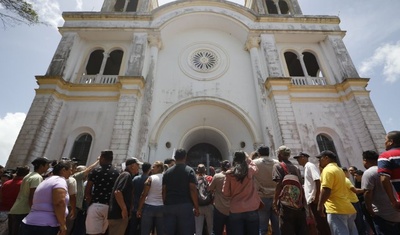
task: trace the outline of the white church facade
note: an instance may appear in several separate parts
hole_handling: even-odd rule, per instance
[[[260,145],[270,146],[272,155],[280,145],[287,145],[295,153],[302,151],[314,155],[327,148],[338,154],[342,166],[361,165],[361,153],[365,150],[383,151],[385,131],[366,89],[369,79],[360,77],[342,40],[346,33],[339,27],[340,19],[335,16],[321,16],[303,15],[298,0],[247,0],[243,6],[228,1],[202,0],[172,2],[159,7],[157,0],[105,0],[101,12],[64,12],[65,22],[60,31],[62,38],[45,75],[36,77],[38,86],[34,100],[7,163],[9,167],[25,164],[42,155],[51,159],[78,158],[82,164],[93,163],[102,150],[109,149],[114,152],[114,164],[120,164],[128,157],[137,157],[150,163],[172,157],[174,149],[183,148],[189,152],[189,162],[193,165],[204,161],[206,155],[210,156],[212,165],[223,159],[231,160],[235,150],[253,151]]]

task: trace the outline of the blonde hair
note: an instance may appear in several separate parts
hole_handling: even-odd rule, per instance
[[[155,161],[153,165],[156,167],[160,168],[161,169],[161,173],[160,171],[161,174],[164,170],[164,163],[161,161]]]

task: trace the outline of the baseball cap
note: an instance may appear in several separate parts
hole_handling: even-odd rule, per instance
[[[279,147],[276,151],[278,153],[284,153],[282,152],[289,153],[290,155],[291,151],[290,148],[289,148],[286,146],[283,145]]]
[[[137,164],[142,165],[143,163],[144,162],[140,162],[137,158],[131,157],[133,158],[128,158],[125,162],[125,166],[129,166],[129,165],[137,163]]]
[[[45,157],[38,157],[31,162],[33,165],[37,165],[49,163],[53,162]]]
[[[308,158],[311,157],[306,153],[302,152],[298,152],[300,153],[293,157],[296,159],[302,156],[304,156]]]

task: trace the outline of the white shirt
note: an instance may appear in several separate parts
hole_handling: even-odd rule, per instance
[[[160,206],[163,205],[162,194],[162,181],[163,175],[164,174],[160,173],[158,174],[157,174],[149,176],[151,179],[151,185],[147,196],[145,200],[145,204],[156,206]]]
[[[315,200],[316,192],[316,187],[315,180],[320,180],[320,172],[316,165],[310,162],[307,162],[304,167],[304,186],[305,196],[307,203],[308,204],[309,204]]]

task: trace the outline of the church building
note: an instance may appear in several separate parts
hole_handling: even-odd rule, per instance
[[[211,165],[217,166],[221,160],[232,160],[233,153],[238,150],[251,152],[261,145],[270,146],[272,158],[276,158],[275,150],[282,145],[288,146],[295,155],[300,150],[313,156],[326,149],[337,152],[341,166],[362,166],[361,155],[364,150],[383,151],[385,131],[370,98],[367,87],[369,79],[360,77],[343,42],[345,32],[340,27],[340,19],[336,16],[304,15],[298,0],[246,0],[244,6],[224,0],[182,0],[159,6],[157,0],[104,0],[101,12],[63,12],[65,23],[59,30],[62,38],[45,75],[36,76],[38,87],[30,109],[8,160],[7,167],[30,163],[36,157],[43,156],[50,159],[77,158],[81,164],[89,164],[95,161],[103,149],[114,151],[114,164],[119,165],[129,157],[135,157],[151,163],[171,157],[176,149],[183,148],[188,151],[188,164],[194,166],[209,159]]]

